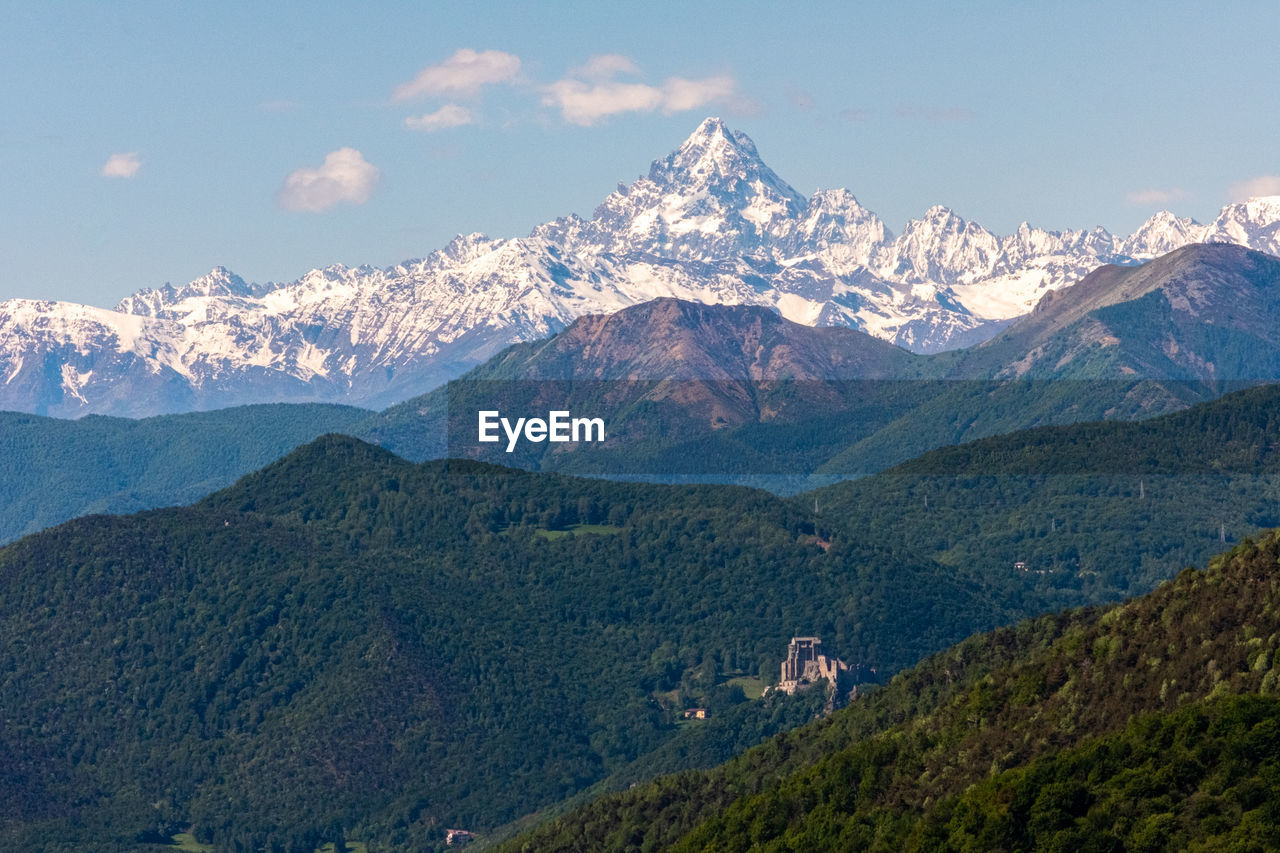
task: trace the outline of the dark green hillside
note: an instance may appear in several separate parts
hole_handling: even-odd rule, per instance
[[[190,502],[226,485],[324,433],[352,431],[372,413],[352,407],[316,404],[260,405],[135,420],[93,415],[74,421],[0,411],[0,543],[83,514],[132,512],[156,506]]]
[[[839,484],[795,501],[811,510],[816,497],[823,518],[858,540],[871,543],[909,543],[940,562],[1001,579],[1014,574],[1014,563],[1025,562],[1029,571],[1020,577],[1028,585],[1084,595],[1075,601],[1103,601],[1146,591],[1187,565],[1202,563],[1228,542],[1280,523],[1280,387],[1266,386],[1233,394],[1182,412],[1139,423],[1096,423],[1028,430],[934,451],[876,476]]]
[[[824,550],[809,517],[766,493],[720,487],[683,488],[577,480],[454,461],[413,465],[351,438],[325,437],[194,506],[123,517],[87,516],[0,549],[0,745],[5,757],[0,848],[129,849],[140,832],[169,832],[187,824],[228,851],[268,843],[307,850],[341,831],[378,849],[432,849],[448,826],[488,829],[555,802],[633,764],[683,731],[678,711],[693,703],[742,721],[736,732],[717,729],[646,765],[658,769],[712,762],[797,719],[771,705],[749,705],[728,678],[774,674],[792,633],[817,633],[846,659],[891,670],[1016,612],[963,572],[944,571],[903,551],[871,547],[837,535]]]
[[[1087,739],[1082,745],[1039,759],[1027,767],[1003,772],[932,809],[910,841],[919,850],[1176,850],[1180,851],[1269,850],[1280,848],[1280,698],[1247,694],[1194,704],[1176,711],[1136,717],[1122,733]]]
[[[597,802],[516,840],[504,849],[528,851],[586,850],[1096,850],[1275,849],[1275,817],[1280,811],[1280,706],[1276,699],[1280,666],[1280,535],[1270,534],[1258,543],[1246,542],[1202,571],[1189,570],[1151,594],[1109,609],[1066,612],[975,637],[897,676],[886,688],[819,723],[780,736],[713,771],[679,774]]]

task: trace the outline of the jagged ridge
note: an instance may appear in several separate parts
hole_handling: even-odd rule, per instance
[[[764,305],[806,325],[853,327],[919,352],[962,347],[992,336],[1007,319],[1026,313],[1043,293],[1074,281],[1104,263],[1135,263],[1194,241],[1227,241],[1274,253],[1280,250],[1280,198],[1230,205],[1207,227],[1161,211],[1130,237],[1118,240],[1104,230],[1052,232],[1023,224],[1014,235],[999,236],[939,205],[895,235],[847,190],[820,190],[807,200],[764,164],[749,137],[707,118],[676,152],[654,163],[648,175],[608,196],[588,221],[572,215],[538,227],[527,237],[507,240],[465,235],[427,256],[384,269],[336,266],[314,271],[289,284],[250,284],[221,267],[186,286],[143,290],[123,300],[114,311],[60,303],[12,300],[0,304],[0,407],[59,416],[95,412],[135,416],[267,401],[337,401],[382,407],[430,389],[512,343],[546,337],[583,314],[605,313],[662,296],[712,303]]]

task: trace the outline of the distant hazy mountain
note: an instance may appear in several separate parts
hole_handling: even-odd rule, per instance
[[[1080,278],[1104,263],[1130,264],[1197,241],[1228,241],[1271,253],[1280,252],[1280,198],[1230,205],[1208,226],[1159,212],[1130,237],[1119,239],[1102,230],[1053,232],[1023,224],[1013,235],[999,236],[939,205],[895,235],[847,190],[821,190],[806,199],[764,164],[749,137],[709,118],[676,151],[653,164],[649,174],[609,195],[588,221],[572,215],[538,227],[527,237],[512,240],[462,235],[442,249],[388,268],[331,266],[286,284],[249,284],[221,267],[186,286],[141,290],[111,310],[21,298],[0,303],[0,408],[63,416],[92,412],[136,416],[268,401],[329,401],[379,407],[407,399],[464,372],[514,342],[545,338],[584,314],[606,313],[666,295],[698,302],[767,306],[804,325],[853,327],[918,352],[954,349],[988,338],[1010,319],[1028,312],[1041,295]]]
[[[267,404],[164,416],[136,420],[93,415],[73,421],[12,412],[0,412],[0,544],[81,515],[93,513],[125,513],[197,500],[327,432],[355,432],[375,414],[366,410],[327,404]]]

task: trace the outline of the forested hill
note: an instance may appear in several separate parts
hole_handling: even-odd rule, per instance
[[[739,747],[787,722],[785,709],[746,702],[742,687],[761,673],[773,678],[792,634],[816,634],[850,663],[890,671],[1019,612],[967,576],[896,549],[871,547],[814,524],[811,516],[766,493],[723,487],[684,488],[570,479],[455,461],[414,465],[354,439],[329,435],[191,507],[82,518],[0,548],[0,756],[1,848],[41,850],[125,850],[188,826],[223,850],[256,849],[265,843],[306,852],[342,834],[380,849],[433,849],[452,825],[484,830],[565,798],[656,749],[677,734],[681,708],[695,704],[744,721]]]
[[[1091,473],[1149,475],[1257,474],[1280,471],[1280,385],[1266,385],[1236,392],[1184,411],[1140,422],[1096,422],[1031,429],[934,450],[889,470],[890,475],[973,476],[979,474],[994,476],[1071,475]]]
[[[264,404],[135,420],[93,415],[74,421],[13,412],[0,412],[0,543],[88,513],[122,513],[194,501],[327,432],[352,432],[374,413],[353,407],[322,404]]]
[[[1274,533],[1238,547],[1203,571],[1189,570],[1147,596],[1103,610],[1074,611],[1030,621],[968,640],[896,677],[889,686],[827,719],[776,738],[713,771],[679,774],[596,802],[503,847],[508,851],[737,850],[805,851],[1266,850],[1280,847],[1280,653],[1280,536]]]
[[[842,483],[795,499],[796,508],[820,508],[819,518],[838,524],[847,536],[869,544],[911,543],[912,548],[947,566],[966,567],[996,585],[1017,574],[1029,585],[1057,592],[1060,605],[1108,601],[1147,591],[1188,565],[1202,564],[1229,542],[1280,524],[1280,388],[1265,386],[1234,393],[1188,410],[1138,423],[1092,423],[1021,431],[935,451],[875,476]]]

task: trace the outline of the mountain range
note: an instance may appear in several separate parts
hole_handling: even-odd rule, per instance
[[[653,163],[648,174],[608,195],[589,220],[571,215],[536,227],[528,237],[508,239],[463,235],[428,256],[381,269],[337,265],[312,271],[291,283],[251,284],[222,267],[182,287],[145,288],[110,309],[26,299],[0,302],[0,408],[59,416],[99,413],[138,416],[265,402],[336,402],[383,408],[453,379],[512,343],[544,338],[586,314],[606,313],[664,296],[699,302],[766,306],[805,326],[850,326],[919,353],[953,349],[986,340],[1049,293],[1106,264],[1133,264],[1195,242],[1231,242],[1273,254],[1280,251],[1280,197],[1229,205],[1207,226],[1160,211],[1129,237],[1118,238],[1101,229],[1056,232],[1024,225],[1001,237],[939,205],[895,234],[847,190],[821,190],[806,199],[764,163],[749,137],[709,118],[673,153]]]
[[[515,345],[441,389],[391,408],[365,436],[413,459],[447,454],[536,469],[602,476],[687,474],[789,490],[769,479],[733,479],[739,475],[860,477],[937,447],[1033,426],[1108,419],[1135,419],[1171,412],[1253,383],[1280,380],[1280,337],[1268,319],[1280,311],[1280,258],[1233,245],[1193,244],[1138,266],[1104,266],[1070,287],[1046,295],[1034,310],[985,343],[940,354],[912,354],[855,329],[806,327],[758,306],[710,306],[664,298],[604,316],[584,316],[550,340]],[[479,444],[476,439],[476,416],[481,410],[532,413],[556,409],[602,417],[610,434],[601,444]]]
[[[538,470],[676,481],[742,483],[789,493],[873,473],[942,446],[1035,426],[1097,420],[1133,420],[1172,412],[1254,383],[1280,380],[1280,340],[1269,320],[1280,307],[1280,259],[1233,245],[1193,244],[1136,267],[1103,266],[1072,287],[1061,289],[987,343],[945,353],[916,355],[855,329],[798,325],[765,306],[715,306],[663,297],[607,315],[585,315],[548,339],[512,345],[448,385],[379,412],[328,405],[269,404],[133,420],[95,416],[72,421],[18,413],[0,416],[0,542],[89,512],[124,512],[189,501],[222,487],[299,444],[331,431],[357,436],[414,461],[453,455]],[[606,420],[609,440],[600,445],[523,443],[517,452],[474,442],[477,411],[496,408],[526,415],[561,408]]]

